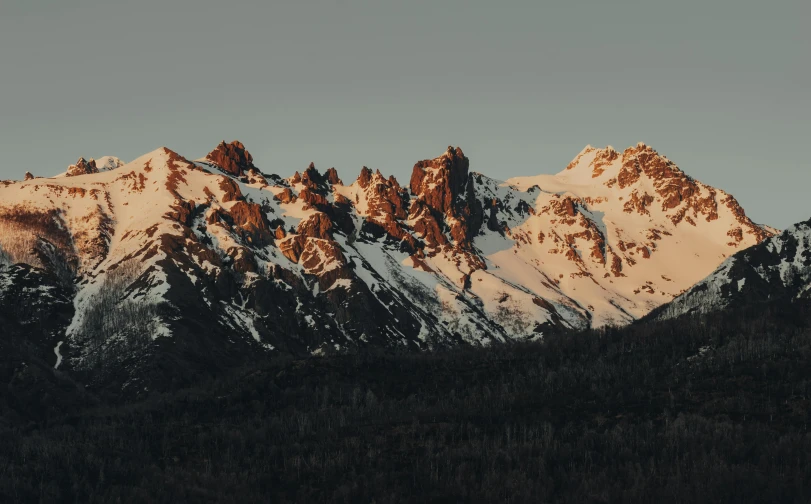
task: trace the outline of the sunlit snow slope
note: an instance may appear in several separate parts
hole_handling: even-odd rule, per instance
[[[656,311],[652,316],[661,319],[671,318],[690,313],[706,313],[734,306],[751,306],[768,301],[783,300],[787,302],[808,297],[811,292],[811,220],[797,224],[755,246],[742,251],[724,261],[718,268],[668,305]]]
[[[585,148],[566,169],[557,174],[515,178],[507,182],[526,191],[536,187],[536,215],[512,232],[514,236],[522,232],[529,246],[518,246],[502,262],[515,264],[516,258],[558,280],[560,290],[590,311],[594,325],[626,322],[644,315],[657,306],[668,301],[704,277],[729,255],[755,244],[772,234],[773,230],[752,223],[731,195],[701,183],[684,174],[677,166],[646,145],[640,144],[621,153],[609,147],[605,149]]]

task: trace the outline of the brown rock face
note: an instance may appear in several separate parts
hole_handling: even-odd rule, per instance
[[[223,141],[212,151],[205,157],[218,166],[224,171],[234,176],[242,176],[247,172],[256,168],[253,164],[253,158],[240,141],[234,141],[227,144]]]
[[[191,219],[196,207],[194,201],[190,201],[176,200],[171,207],[172,210],[164,216],[170,219],[174,220],[186,226],[191,225]]]
[[[293,203],[297,200],[297,196],[294,194],[290,188],[286,188],[282,190],[282,191],[275,195],[275,199],[276,199],[282,203],[288,204],[289,203]]]
[[[76,164],[70,165],[67,171],[66,176],[75,176],[87,174],[98,173],[98,169],[96,165],[95,160],[92,159],[89,161],[82,157],[80,157]]]
[[[616,178],[608,181],[606,185],[610,187],[615,183],[621,188],[632,186],[643,176],[651,181],[655,190],[653,195],[635,189],[624,206],[624,210],[629,213],[650,214],[649,209],[654,202],[661,203],[663,212],[672,211],[668,216],[671,221],[677,225],[683,222],[696,226],[696,219],[701,218],[709,222],[719,218],[718,210],[720,204],[726,205],[733,213],[741,226],[759,242],[771,235],[767,231],[751,222],[735,199],[731,195],[719,200],[718,192],[713,188],[705,186],[702,194],[702,186],[684,173],[672,162],[647,145],[641,143],[625,150],[622,155],[622,165]]]
[[[225,202],[238,201],[244,199],[240,189],[236,182],[229,178],[224,176],[220,178],[219,185],[220,189],[224,192],[221,202]]]
[[[259,245],[265,245],[272,242],[272,235],[269,228],[269,223],[260,205],[243,201],[239,201],[230,208],[229,213],[233,220],[235,225],[243,232],[243,236],[245,240],[252,244]]]
[[[385,242],[391,245],[397,245],[401,251],[411,254],[417,250],[419,245],[416,239],[396,220],[390,215],[386,215],[384,219],[380,220],[374,220],[368,219],[363,222],[361,226],[361,235],[371,237],[377,240],[383,238]]]
[[[577,206],[583,203],[578,199],[576,200],[569,196],[562,197],[558,195],[548,203],[550,204],[544,207],[539,211],[543,214],[552,214],[560,218],[556,222],[570,226],[575,224],[577,220],[575,217],[579,214],[577,210]]]
[[[432,219],[438,222],[415,225],[415,230],[421,228],[429,232],[425,241],[432,247],[442,244],[434,232],[435,228],[441,229],[439,221],[450,222],[450,234],[458,248],[465,250],[472,247],[471,241],[478,233],[484,220],[484,214],[481,202],[476,198],[473,177],[469,177],[469,161],[460,148],[449,147],[445,154],[435,159],[420,161],[414,166],[410,182],[411,193],[416,196],[416,202],[422,205],[412,205],[409,218],[416,217],[415,210],[421,214],[424,219]],[[424,212],[422,206],[428,210]]]
[[[332,230],[333,226],[332,222],[326,214],[321,212],[316,212],[300,222],[297,229],[297,233],[303,236],[328,240],[332,240]]]
[[[421,236],[429,248],[437,248],[448,244],[448,240],[442,232],[439,224],[436,218],[431,213],[429,208],[422,201],[416,200],[412,204],[409,214],[409,218],[414,219],[413,230]]]
[[[742,241],[744,237],[742,228],[738,227],[728,231],[727,234],[734,241],[727,243],[730,245],[735,246]]]
[[[343,181],[339,178],[337,170],[333,167],[327,170],[325,174],[327,180],[330,184],[337,185],[335,184],[343,185]]]
[[[346,197],[340,194],[336,193],[334,195],[334,201],[336,205],[343,206],[347,206],[351,205],[351,201]]]
[[[306,188],[312,192],[320,194],[325,194],[328,189],[326,182],[327,182],[327,178],[316,169],[314,163],[310,163],[309,167],[300,175],[300,183],[303,184]]]
[[[25,175],[24,179],[25,181],[32,180],[35,178],[30,172],[26,172]]]
[[[635,212],[639,214],[650,215],[648,208],[654,201],[653,197],[646,193],[644,193],[641,197],[636,190],[631,193],[630,199],[624,203],[623,208],[625,212],[630,213]]]
[[[302,199],[304,201],[311,207],[319,209],[325,209],[329,207],[329,203],[325,196],[320,192],[316,192],[310,189],[306,188],[301,190],[299,194],[299,199]]]
[[[619,157],[619,153],[612,148],[608,148],[599,151],[596,155],[591,165],[593,169],[592,178],[600,177],[605,170],[605,166],[609,165]]]
[[[611,267],[611,271],[614,277],[625,276],[622,272],[622,260],[618,255],[613,255],[612,260]]]
[[[196,167],[192,163],[176,152],[164,147],[163,152],[168,155],[167,166],[169,173],[166,179],[165,186],[168,191],[177,199],[182,199],[177,190],[181,183],[186,184],[185,176],[189,171],[193,171]]]
[[[212,225],[218,223],[222,221],[222,215],[217,211],[210,211],[206,216],[206,222],[208,225]]]
[[[380,218],[377,220],[383,220],[390,216],[399,219],[405,219],[407,215],[406,207],[409,200],[408,194],[392,176],[386,180],[378,170],[374,173],[364,166],[358,180],[359,185],[365,190],[368,209],[366,216]]]
[[[298,263],[301,253],[303,252],[305,243],[307,239],[306,237],[299,235],[290,235],[277,243],[277,244],[283,255],[294,263]]]
[[[570,217],[574,217],[576,214],[575,209],[574,202],[571,197],[566,196],[562,201],[560,207],[559,207],[563,214]]]
[[[682,179],[688,179],[672,162],[660,156],[657,152],[647,145],[640,143],[635,147],[631,147],[625,150],[622,155],[622,167],[617,177],[618,184],[620,188],[625,188],[637,182],[643,173],[648,177],[656,181],[672,178]]]
[[[367,188],[371,181],[373,173],[367,166],[363,166],[357,180],[361,188]]]
[[[453,208],[454,199],[465,191],[469,169],[469,161],[460,148],[453,149],[449,146],[447,152],[441,156],[432,160],[424,160],[416,163],[413,169],[410,184],[411,193],[423,199],[429,207],[440,213],[447,215]]]
[[[303,250],[300,256],[300,263],[305,269],[306,273],[318,275],[335,266],[342,266],[347,264],[338,244],[330,240],[312,239],[307,239]]]

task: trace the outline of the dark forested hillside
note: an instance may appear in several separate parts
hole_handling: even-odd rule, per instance
[[[268,362],[138,402],[116,402],[113,398],[88,397],[46,367],[37,367],[39,394],[12,368],[0,422],[0,502],[807,502],[811,500],[811,329],[808,305],[763,306],[667,323],[646,323],[615,330],[550,336],[542,344],[459,348],[444,353],[394,354],[394,352]],[[59,409],[35,403],[60,399]]]

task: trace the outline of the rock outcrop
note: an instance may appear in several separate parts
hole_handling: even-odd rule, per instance
[[[70,165],[65,175],[69,177],[81,175],[91,174],[98,173],[99,170],[94,159],[87,160],[83,157],[80,157],[75,165]]]
[[[253,163],[253,158],[242,143],[238,141],[233,141],[229,143],[222,141],[214,150],[207,154],[206,159],[213,163],[226,173],[238,177],[244,175],[248,172],[256,169]]]
[[[455,246],[463,250],[471,248],[471,241],[478,233],[484,220],[483,206],[475,192],[473,178],[469,176],[469,161],[460,148],[449,147],[444,155],[434,159],[421,161],[414,166],[410,181],[410,192],[416,197],[411,206],[410,211],[411,218],[436,221],[423,223],[419,226],[425,230],[429,245],[435,247],[440,246],[447,240],[438,239],[436,231],[439,227],[439,221],[447,223],[450,228],[449,235]]]

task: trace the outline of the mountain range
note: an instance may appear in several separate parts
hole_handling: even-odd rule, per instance
[[[0,181],[0,322],[8,334],[27,340],[57,368],[109,379],[102,370],[126,370],[125,388],[142,391],[155,384],[137,370],[167,368],[190,362],[201,367],[237,363],[247,355],[319,355],[366,347],[426,349],[457,345],[532,340],[554,332],[627,324],[646,316],[670,317],[700,309],[721,309],[740,298],[753,299],[780,295],[808,276],[786,266],[808,267],[807,222],[784,232],[751,221],[733,196],[691,178],[670,160],[643,143],[621,150],[587,147],[560,173],[498,180],[471,169],[471,160],[457,147],[415,164],[408,185],[365,167],[347,184],[333,167],[322,171],[312,165],[286,178],[258,168],[244,144],[222,142],[202,159],[189,158],[163,147],[127,163],[113,157],[79,161],[58,177],[44,178],[27,173],[24,181]],[[481,167],[482,172],[495,172],[501,167]]]

